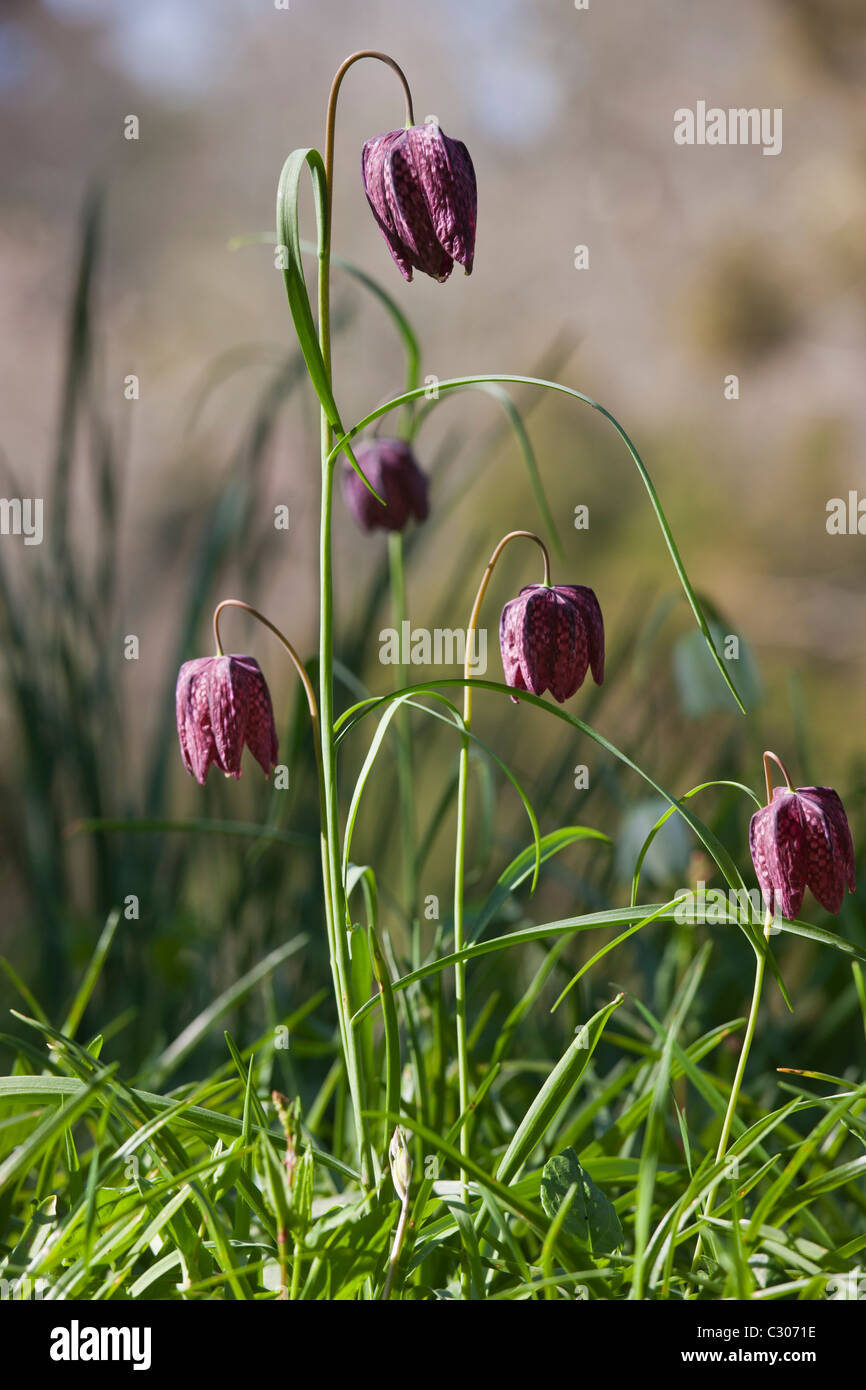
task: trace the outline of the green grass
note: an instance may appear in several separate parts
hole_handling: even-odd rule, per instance
[[[746,1095],[727,1159],[715,1165],[711,1152],[726,1098],[725,1047],[742,1029],[743,1019],[724,1020],[703,1032],[687,1024],[713,949],[708,940],[684,975],[661,1017],[628,996],[611,999],[558,1059],[522,1052],[520,1037],[544,998],[548,975],[541,969],[520,1001],[518,1024],[492,1056],[474,1046],[471,1157],[461,1159],[451,1131],[431,1129],[406,1102],[398,1119],[408,1134],[412,1173],[409,1222],[391,1298],[456,1297],[465,1262],[471,1298],[824,1298],[859,1264],[866,1240],[863,1191],[866,1087],[836,1076],[778,1076],[763,1104]],[[166,1091],[150,1090],[148,1074],[125,1081],[98,1036],[83,1045],[39,1020],[18,1015],[27,1032],[12,1074],[0,1080],[0,1177],[4,1238],[2,1279],[40,1284],[49,1299],[214,1298],[348,1298],[381,1296],[399,1207],[387,1174],[373,1192],[361,1193],[349,1143],[335,1153],[336,1124],[322,1124],[323,1137],[298,1122],[291,1141],[305,1168],[286,1168],[286,1136],[270,1094],[279,1034],[241,1050],[225,1034],[226,1066]],[[544,1161],[572,1149],[597,1193],[588,1223],[552,1222],[541,1198]],[[381,1047],[370,1050],[382,1108],[371,1111],[382,1146],[398,1116],[385,1115]],[[691,1267],[703,1202],[720,1173],[721,1185],[700,1261]],[[340,1101],[342,1084],[328,1082],[308,1111],[321,1117]],[[611,1206],[621,1243],[594,1242]],[[456,1178],[462,1164],[468,1171],[468,1209]],[[430,1057],[422,1004],[423,1057]],[[215,1028],[220,1008],[201,1026]]]

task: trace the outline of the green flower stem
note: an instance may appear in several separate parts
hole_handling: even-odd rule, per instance
[[[346,932],[346,910],[341,866],[336,747],[334,735],[332,530],[333,487],[336,457],[332,457],[332,429],[326,410],[322,408],[320,429],[322,472],[320,546],[319,698],[322,782],[323,879],[332,970],[360,1160],[362,1186],[368,1187],[374,1169],[364,1109],[363,1077],[352,1022]],[[318,247],[318,338],[328,386],[333,393],[330,322],[330,271],[335,123],[339,90],[347,70],[363,56],[379,59],[395,70],[402,83],[407,103],[407,119],[412,123],[411,97],[405,77],[395,62],[386,55],[372,51],[359,51],[345,60],[336,73],[329,96],[326,119],[324,212]]]
[[[410,930],[410,952],[413,969],[419,969],[421,961],[419,894],[416,836],[416,811],[414,791],[414,762],[409,708],[404,704],[396,715],[398,789],[401,825],[401,849],[404,903]],[[405,582],[403,536],[400,532],[388,534],[389,574],[393,621],[399,633],[407,614]],[[425,1055],[409,1013],[407,1017],[409,1044],[415,1080],[416,1096],[421,1116],[426,1121],[430,1121]],[[398,668],[397,689],[408,684],[409,674],[407,667],[400,663]],[[415,991],[416,997],[421,995],[420,985]]]
[[[323,760],[323,726],[320,721],[315,694],[308,674],[296,651],[280,629],[257,609],[243,601],[235,599],[225,599],[218,604],[213,615],[213,630],[217,655],[223,655],[219,626],[220,617],[224,609],[230,607],[238,608],[255,618],[275,636],[289,655],[303,684],[312,724],[320,807],[320,824],[323,831],[328,822],[328,801]],[[344,1056],[348,1056],[346,1034],[352,1032],[350,1004],[341,1007],[340,977],[337,970],[334,934],[333,891],[325,837],[323,832],[322,839],[323,881],[330,958],[338,1002],[338,1012]]]
[[[756,950],[756,967],[751,1006],[743,1043],[727,1106],[715,1159],[716,1164],[720,1163],[726,1154],[741,1088],[755,1031],[761,996],[768,947],[762,950]],[[721,1177],[719,1177],[708,1192],[703,1214],[705,1220],[711,1215]],[[693,1268],[701,1253],[702,1239],[700,1234],[697,1239],[693,1262]],[[764,929],[764,936],[767,940],[773,920],[772,914],[768,912]]]
[[[413,969],[420,966],[420,948],[418,904],[418,883],[415,834],[416,824],[410,716],[408,708],[404,705],[398,713],[398,776],[400,804],[404,894],[407,917],[411,927],[411,954]],[[392,532],[388,537],[389,571],[393,623],[399,632],[407,616],[403,539],[402,533]],[[409,684],[409,670],[401,663],[397,671],[397,689]]]
[[[715,1160],[717,1164],[723,1160],[727,1150],[741,1088],[755,1031],[762,990],[770,931],[773,923],[773,913],[768,909],[765,916],[763,949],[756,949],[756,967],[751,1006],[745,1035],[723,1123]],[[781,760],[772,752],[766,751],[763,756],[767,803],[772,804],[773,792],[771,761],[775,762],[782,772],[789,791],[793,788],[788,772]],[[708,1192],[703,1214],[705,1219],[711,1214],[720,1179],[718,1179]],[[701,1252],[702,1242],[699,1234],[693,1260],[693,1268]]]
[[[372,1172],[372,1159],[364,1112],[363,1084],[355,1036],[352,1026],[346,931],[346,914],[341,865],[337,778],[337,759],[334,738],[333,648],[333,596],[331,542],[334,464],[327,461],[331,436],[330,425],[322,412],[322,496],[321,501],[319,695],[321,722],[321,758],[323,785],[323,872],[330,947],[342,1042],[347,1069],[360,1161],[362,1185],[368,1187]],[[325,337],[328,332],[328,321],[320,318],[320,330]],[[320,263],[323,275],[327,277],[327,263],[326,259]]]
[[[550,564],[547,549],[539,537],[532,532],[520,530],[509,533],[498,543],[483,574],[472,609],[466,634],[464,678],[465,678],[463,717],[464,730],[461,739],[458,788],[454,894],[454,953],[462,952],[464,945],[464,884],[469,750],[472,709],[472,694],[470,657],[473,638],[482,605],[495,565],[509,542],[518,538],[528,538],[540,546],[544,559],[544,583],[550,584]],[[455,962],[455,998],[459,1099],[460,1116],[467,1116],[470,1101],[466,1016],[466,963],[462,959]],[[469,1132],[464,1119],[459,1128],[460,1153],[465,1157],[469,1157]],[[467,1173],[462,1169],[460,1178],[463,1185],[464,1201],[468,1205]]]
[[[302,1260],[302,1245],[300,1241],[296,1239],[294,1243],[292,1272],[289,1299],[292,1301],[297,1301],[300,1288],[301,1262]]]
[[[322,828],[322,849],[323,883],[330,959],[337,1003],[342,1046],[347,1065],[354,1039],[351,1021],[351,1003],[342,983],[346,972],[340,969],[336,926],[334,884],[327,847],[328,839],[324,832],[329,823],[330,807],[325,772],[324,751],[326,743],[324,732],[326,727],[334,728],[332,716],[327,726],[320,721],[314,690],[308,674],[294,648],[278,627],[253,606],[236,599],[225,599],[217,605],[213,618],[213,630],[217,655],[223,655],[219,626],[219,622],[223,609],[230,607],[238,608],[252,616],[274,634],[289,655],[303,684],[312,723],[320,806],[320,824]]]

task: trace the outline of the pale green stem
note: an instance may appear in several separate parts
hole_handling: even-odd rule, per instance
[[[756,950],[756,967],[751,1006],[745,1035],[727,1106],[715,1159],[716,1164],[720,1163],[726,1154],[744,1076],[754,1036],[761,997],[768,945],[762,950]],[[763,755],[767,800],[767,805],[772,803],[773,791],[770,761],[774,761],[783,773],[788,789],[793,790],[790,777],[782,761],[773,752],[767,751]],[[704,1220],[711,1215],[720,1179],[718,1178],[708,1192],[703,1214]],[[768,943],[774,915],[767,909],[764,925],[764,941]],[[693,1259],[693,1267],[701,1252],[702,1240],[699,1234]]]
[[[464,688],[463,731],[461,739],[458,788],[454,896],[454,952],[461,952],[464,947],[464,882],[469,750],[469,733],[472,713],[471,658],[473,640],[483,600],[496,563],[509,542],[518,538],[529,538],[540,547],[544,558],[544,583],[550,583],[549,553],[540,538],[532,532],[520,530],[509,533],[497,545],[482,577],[472,609],[466,634],[464,677],[467,683]],[[469,1111],[469,1078],[466,1012],[466,962],[461,960],[455,963],[455,998],[459,1099],[459,1110],[462,1120],[460,1127],[460,1152],[466,1158],[469,1154],[469,1136],[466,1121]],[[461,1169],[460,1179],[463,1189],[464,1204],[468,1207],[467,1174]]]
[[[404,897],[407,916],[411,929],[413,970],[420,967],[420,952],[418,906],[418,884],[415,835],[415,806],[410,712],[404,704],[398,714],[398,777],[400,802]],[[402,532],[392,532],[388,538],[390,583],[393,621],[398,634],[402,633],[402,624],[408,618],[405,585],[403,541]],[[401,689],[409,684],[409,670],[402,662],[397,669],[397,688]]]
[[[409,1192],[407,1190],[402,1199],[401,1209],[392,1249],[385,1285],[381,1298],[384,1302],[390,1299],[402,1249],[410,1210]]]
[[[342,879],[337,789],[337,764],[334,731],[332,533],[333,487],[336,458],[331,459],[332,431],[326,413],[322,409],[320,430],[322,470],[320,559],[319,699],[323,785],[323,874],[331,959],[339,1018],[360,1159],[362,1184],[368,1186],[372,1172],[372,1155],[364,1112],[363,1081],[351,1018],[344,893]],[[338,96],[343,77],[353,63],[364,57],[374,57],[396,70],[407,98],[407,117],[412,118],[411,99],[405,77],[393,59],[373,51],[362,51],[348,57],[337,71],[329,95],[326,118],[325,163],[326,195],[318,272],[318,292],[319,342],[328,382],[332,386],[330,324],[330,266],[335,126]]]
[[[397,729],[397,762],[401,833],[401,850],[405,907],[410,930],[410,951],[413,970],[420,967],[421,957],[419,899],[416,841],[416,818],[411,720],[408,708],[404,703],[396,717]],[[389,572],[393,619],[397,632],[402,633],[402,623],[407,617],[402,532],[388,534]],[[418,1043],[415,1028],[409,1027],[409,1042],[415,1079],[416,1097],[422,1119],[429,1121],[427,1096],[428,1091],[423,1050]],[[409,681],[409,669],[401,663],[398,668],[397,689],[405,688]],[[415,995],[420,995],[420,988],[416,988]]]
[[[314,691],[308,675],[296,651],[278,627],[254,607],[239,599],[226,599],[216,606],[213,618],[213,628],[217,655],[223,655],[219,624],[223,610],[230,607],[238,608],[252,616],[276,636],[290,657],[303,684],[312,722],[319,791],[322,840],[323,880],[330,959],[334,983],[343,1052],[349,1068],[353,1052],[354,1036],[350,1026],[351,1008],[344,982],[347,973],[341,966],[338,935],[335,924],[339,920],[334,913],[335,896],[328,847],[329,837],[326,833],[333,801],[328,794],[329,776],[326,772],[325,748],[328,742],[324,730],[333,727],[332,711],[327,724],[320,720]],[[360,1104],[356,1113],[356,1124],[360,1111]]]
[[[720,1163],[726,1154],[744,1076],[755,1031],[762,990],[766,959],[766,951],[756,951],[756,967],[751,1006],[742,1047],[726,1110],[715,1158],[716,1164]],[[703,1214],[705,1220],[711,1215],[721,1178],[720,1174],[708,1192]],[[693,1268],[700,1255],[702,1247],[702,1238],[699,1234],[693,1259]],[[764,932],[766,938],[773,919],[768,912]]]
[[[293,1251],[293,1261],[291,1281],[291,1286],[289,1298],[292,1302],[297,1300],[300,1286],[301,1262],[301,1256],[302,1246],[300,1240],[295,1240]]]

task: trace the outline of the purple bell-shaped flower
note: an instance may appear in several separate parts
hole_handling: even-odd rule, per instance
[[[370,440],[355,447],[355,457],[364,474],[386,505],[378,501],[355,470],[346,462],[342,478],[342,491],[347,507],[360,527],[367,532],[376,529],[403,531],[412,516],[419,521],[425,520],[428,514],[427,478],[419,467],[408,444],[399,439],[382,437]]]
[[[560,704],[570,698],[582,684],[589,668],[597,685],[602,683],[604,672],[604,631],[601,611],[595,593],[585,586],[560,585],[552,586],[540,585],[525,586],[517,597],[504,606],[500,622],[500,645],[506,684],[539,696],[547,689]]]
[[[775,787],[769,804],[754,814],[750,823],[749,841],[754,867],[766,906],[773,914],[778,908],[786,919],[793,920],[799,913],[806,888],[810,889],[819,904],[832,914],[838,913],[842,904],[846,885],[852,893],[856,886],[853,842],[845,810],[837,793],[829,787]]]
[[[278,743],[270,694],[260,667],[253,657],[238,655],[223,655],[187,661],[180,669],[176,690],[177,727],[183,760],[188,772],[204,785],[210,767],[213,763],[228,776],[241,777],[241,756],[245,743],[268,777],[276,762]]]
[[[405,279],[410,282],[416,269],[439,281],[447,280],[456,261],[464,266],[467,276],[472,271],[476,233],[477,189],[473,164],[465,144],[449,137],[433,121],[389,132],[367,141],[362,150],[362,176],[367,199],[393,258]]]

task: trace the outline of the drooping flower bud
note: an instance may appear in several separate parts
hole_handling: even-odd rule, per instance
[[[428,516],[428,494],[426,477],[419,467],[408,444],[397,438],[374,438],[355,447],[355,457],[365,476],[387,505],[382,505],[347,461],[342,477],[342,491],[348,509],[363,530],[383,529],[402,532],[411,516],[421,522]]]
[[[539,696],[547,689],[560,704],[569,699],[581,686],[590,667],[596,684],[602,684],[604,672],[604,634],[602,614],[595,593],[585,586],[559,585],[541,585],[524,586],[518,597],[504,606],[500,622],[500,646],[506,684]]]
[[[277,761],[278,743],[270,695],[263,675],[255,658],[239,654],[189,660],[180,669],[176,690],[177,727],[183,760],[187,769],[203,786],[212,763],[227,775],[240,778],[243,746],[247,745],[267,776]]]
[[[805,787],[792,790],[786,787],[776,787],[769,804],[752,816],[749,835],[751,855],[765,904],[770,912],[780,909],[783,917],[791,921],[799,913],[806,888],[810,888],[819,904],[833,914],[838,913],[842,905],[846,883],[852,893],[856,886],[853,842],[845,810],[837,793],[828,787]]]
[[[392,1179],[397,1195],[401,1202],[405,1202],[409,1192],[412,1168],[411,1160],[403,1129],[397,1125],[390,1142],[389,1149],[389,1160]]]
[[[415,268],[441,282],[448,278],[456,261],[464,266],[467,276],[472,271],[476,233],[477,191],[473,162],[464,143],[446,136],[436,122],[432,122],[386,133],[365,142],[362,153],[362,176],[367,199],[397,265],[405,279],[411,282]]]

